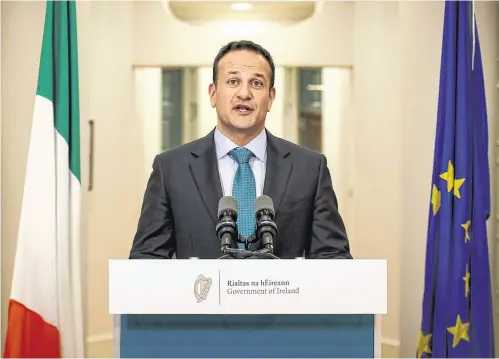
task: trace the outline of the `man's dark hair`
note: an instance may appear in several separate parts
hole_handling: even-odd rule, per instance
[[[261,46],[251,41],[247,40],[240,40],[231,42],[221,48],[216,57],[213,64],[213,83],[216,85],[218,73],[218,65],[220,60],[228,53],[232,51],[245,50],[252,51],[263,56],[267,61],[270,66],[271,70],[270,88],[273,88],[275,79],[275,66],[272,58],[269,52]]]

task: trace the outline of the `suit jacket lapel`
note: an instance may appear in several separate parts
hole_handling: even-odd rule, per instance
[[[290,153],[280,147],[274,136],[267,131],[267,159],[266,170],[263,194],[268,196],[273,200],[276,216],[282,202],[289,180],[292,169],[292,163],[289,157]]]
[[[193,159],[190,164],[190,169],[200,195],[209,214],[215,223],[217,223],[217,219],[218,203],[223,194],[219,175],[217,158],[216,157],[216,151],[213,137],[214,131],[211,131],[200,143],[198,148],[192,151]]]

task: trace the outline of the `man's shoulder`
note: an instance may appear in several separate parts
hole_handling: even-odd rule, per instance
[[[298,160],[303,161],[321,161],[324,156],[319,152],[276,136],[272,135],[272,139],[271,139],[280,150],[282,152],[287,153],[289,152],[293,157],[297,157]]]
[[[190,158],[194,154],[199,153],[207,149],[209,145],[209,135],[202,137],[197,139],[175,147],[166,150],[156,155],[156,161],[163,163],[182,162]]]

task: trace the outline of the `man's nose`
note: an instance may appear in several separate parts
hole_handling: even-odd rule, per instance
[[[239,98],[244,99],[250,99],[251,97],[251,92],[248,84],[242,84],[237,94]]]

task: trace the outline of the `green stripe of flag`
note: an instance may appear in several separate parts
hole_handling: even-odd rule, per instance
[[[72,0],[65,1],[57,0],[48,0],[46,9],[45,26],[42,45],[40,69],[38,81],[37,95],[47,98],[54,104],[54,125],[57,131],[67,142],[69,149],[69,164],[70,170],[77,179],[81,181],[80,153],[79,102],[78,69],[77,31],[76,18],[76,3]]]

